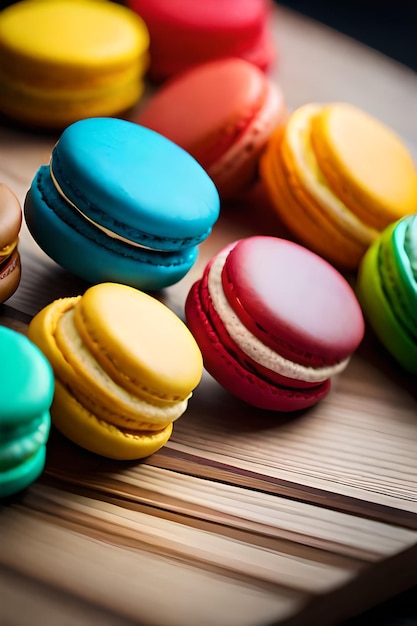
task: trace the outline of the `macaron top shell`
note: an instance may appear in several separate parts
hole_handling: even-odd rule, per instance
[[[5,327],[0,326],[0,353],[2,357],[1,380],[2,388],[0,414],[0,434],[3,429],[7,430],[29,422],[35,418],[39,418],[51,406],[54,389],[54,380],[51,366],[40,350],[24,335]]]
[[[157,400],[169,402],[186,399],[199,382],[202,374],[202,359],[200,351],[192,335],[184,323],[166,306],[154,298],[133,288],[112,283],[102,283],[87,290],[75,306],[74,323],[85,344],[106,372],[115,380],[119,380],[123,386],[137,392],[137,386],[141,385],[141,390]]]
[[[360,307],[352,289],[339,272],[319,256],[299,245],[289,241],[267,236],[255,236],[237,242],[227,257],[222,278],[224,293],[236,314],[252,333],[283,356],[304,364],[316,366],[333,364],[348,358],[359,344],[364,333],[364,322]]]
[[[48,65],[52,71],[57,67],[63,72],[73,71],[78,85],[84,72],[91,78],[91,71],[104,64],[115,69],[130,63],[144,54],[149,45],[149,34],[144,22],[127,8],[110,2],[100,2],[88,0],[24,0],[4,9],[0,21],[0,50],[13,53],[16,64],[18,59],[25,60],[25,66],[19,65],[19,75],[23,72],[29,77],[31,72],[40,63],[44,69]],[[67,73],[60,78],[67,85],[70,78]],[[55,76],[59,81],[59,73]]]
[[[224,154],[239,138],[264,104],[267,92],[265,77],[260,69],[241,59],[232,58],[206,63],[183,73],[170,81],[152,97],[148,104],[139,114],[137,121],[145,126],[153,129],[170,139],[191,153],[203,167],[207,168]]]
[[[2,249],[14,243],[18,237],[22,221],[22,213],[21,206],[18,199],[8,186],[3,183],[0,183],[0,260],[2,255]]]
[[[194,158],[174,143],[151,130],[125,120],[110,118],[91,118],[76,122],[65,129],[53,151],[51,163],[51,171],[61,193],[85,215],[97,223],[113,232],[144,245],[158,249],[158,239],[164,240],[161,249],[174,249],[196,245],[208,235],[219,214],[219,197],[213,182]]]
[[[320,167],[337,195],[360,217],[376,228],[384,227],[389,223],[417,210],[417,177],[412,158],[404,144],[393,131],[363,111],[351,105],[343,103],[337,103],[323,107],[313,120],[312,127],[312,142]]]

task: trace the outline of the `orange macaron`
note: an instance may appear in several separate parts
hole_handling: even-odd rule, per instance
[[[416,211],[417,207],[417,177],[412,157],[404,142],[394,131],[364,111],[348,103],[311,104],[301,106],[291,114],[284,127],[273,134],[260,161],[260,175],[273,207],[281,220],[299,241],[338,266],[355,271],[367,249],[390,223]]]
[[[255,180],[260,154],[272,133],[286,118],[287,113],[283,94],[279,86],[273,82],[258,68],[247,61],[237,58],[228,58],[213,61],[194,67],[165,83],[148,101],[136,116],[135,121],[160,133],[190,153],[207,172],[214,182],[222,198],[236,197]]]

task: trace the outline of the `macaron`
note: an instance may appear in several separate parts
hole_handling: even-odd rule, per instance
[[[260,69],[247,61],[238,58],[216,59],[192,68],[176,76],[162,85],[138,112],[133,120],[164,135],[192,154],[212,178],[222,198],[238,196],[256,179],[259,156],[271,134],[286,118],[286,110],[283,93],[277,84],[272,82]]]
[[[0,12],[0,111],[16,121],[28,125],[48,129],[61,129],[78,119],[96,116],[110,116],[124,113],[137,103],[144,90],[144,78],[148,65],[149,32],[139,16],[125,6],[105,0],[21,0]]]
[[[186,299],[185,310],[187,323],[202,352],[205,368],[219,384],[236,397],[255,407],[273,411],[288,412],[304,409],[315,404],[328,394],[332,377],[342,373],[363,338],[364,322],[360,306],[353,290],[343,276],[323,258],[294,242],[270,236],[252,236],[230,244],[215,255],[207,265],[201,278],[193,284]]]
[[[341,268],[355,271],[367,249],[390,223],[416,211],[417,203],[417,177],[412,157],[401,138],[391,129],[364,111],[348,103],[315,104],[305,104],[293,112],[285,125],[272,135],[260,161],[260,176],[273,208],[281,220],[298,241]]]
[[[53,423],[68,438],[80,446],[99,455],[120,460],[133,460],[149,456],[163,446],[171,435],[174,421],[186,411],[189,398],[202,377],[202,357],[196,342],[186,326],[168,307],[152,296],[128,286],[114,283],[103,283],[91,287],[81,296],[60,299],[53,302],[39,312],[29,324],[28,335],[40,348],[52,365],[55,375],[55,393],[51,411]]]
[[[46,445],[49,435],[51,419],[50,412],[54,389],[54,378],[52,370],[47,360],[42,353],[26,336],[0,325],[0,352],[2,356],[1,375],[2,385],[0,415],[0,497],[6,497],[21,491],[38,478],[43,471],[45,463]]]
[[[234,56],[247,60],[264,71],[270,67],[276,57],[270,26],[271,2],[267,0],[209,0],[200,3],[193,0],[127,0],[127,5],[142,17],[148,28],[150,35],[150,57],[149,76],[153,81],[161,82],[195,65],[215,59]]]
[[[0,183],[0,304],[8,299],[16,290],[20,282],[21,274],[21,265],[18,247],[19,234],[22,221],[22,210],[19,200],[9,187],[5,183]]]
[[[387,227],[367,251],[360,264],[357,281],[356,291],[366,319],[380,341],[402,367],[413,374],[417,374],[417,213],[403,218]]]
[[[92,118],[78,121],[66,128],[54,147],[49,165],[41,166],[36,173],[25,199],[24,212],[29,230],[40,247],[54,260],[69,271],[91,283],[110,281],[125,284],[148,291],[161,289],[180,280],[194,264],[198,254],[198,246],[209,234],[219,214],[219,195],[212,180],[194,158],[174,143],[157,133],[132,122],[115,118]]]

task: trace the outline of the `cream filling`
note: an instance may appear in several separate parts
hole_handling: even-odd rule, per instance
[[[238,172],[242,168],[246,166],[251,154],[254,158],[263,145],[282,119],[284,114],[285,109],[283,97],[281,93],[275,85],[268,85],[268,92],[265,103],[240,140],[234,143],[232,147],[227,151],[225,155],[213,164],[208,170],[209,175],[220,185],[224,184]],[[242,181],[242,187],[245,183],[251,181]]]
[[[299,108],[291,115],[286,127],[284,140],[291,152],[296,168],[297,176],[307,191],[320,205],[324,207],[334,221],[356,240],[368,246],[379,236],[379,232],[363,223],[332,191],[328,186],[325,178],[321,171],[313,149],[310,134],[311,119],[322,109],[318,104],[309,104]]]
[[[242,351],[255,362],[276,373],[286,377],[307,382],[321,382],[343,371],[347,365],[350,357],[332,366],[320,367],[310,367],[301,365],[288,360],[272,349],[267,346],[251,333],[242,323],[228,302],[222,287],[222,272],[228,252],[226,251],[217,256],[210,269],[208,279],[208,290],[214,308],[232,339]]]
[[[105,405],[105,397],[110,397],[113,404],[119,407],[120,416],[127,412],[138,416],[138,421],[148,421],[153,424],[160,424],[164,426],[169,422],[174,421],[184,413],[187,407],[188,399],[163,407],[156,406],[132,394],[118,385],[99,364],[85,346],[76,328],[74,321],[74,308],[62,313],[58,323],[56,337],[57,344],[64,355],[71,354],[69,362],[76,371],[82,371],[84,377],[94,388],[94,398]]]
[[[158,249],[149,247],[130,240],[122,236],[99,224],[93,220],[79,209],[65,194],[57,181],[56,177],[54,176],[52,164],[52,160],[51,158],[49,166],[51,178],[56,189],[59,194],[70,206],[76,210],[78,214],[82,216],[88,222],[111,238],[136,247],[138,248],[155,251],[158,251]]]
[[[10,244],[7,245],[2,248],[0,248],[0,260],[3,256],[5,258],[9,257],[17,246],[18,244],[18,239],[15,240],[15,241]]]

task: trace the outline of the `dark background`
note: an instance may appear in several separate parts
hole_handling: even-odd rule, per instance
[[[291,8],[317,20],[387,55],[417,72],[417,0],[276,0],[277,4]]]

